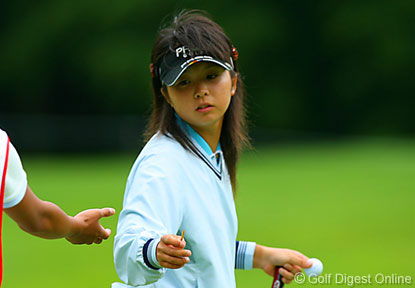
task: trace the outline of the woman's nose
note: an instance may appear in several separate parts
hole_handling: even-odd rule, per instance
[[[194,96],[195,99],[198,99],[204,97],[209,95],[207,94],[209,94],[207,90],[200,90],[196,92]]]
[[[200,81],[197,86],[194,95],[195,99],[198,99],[209,95],[209,91],[207,85],[202,81]]]

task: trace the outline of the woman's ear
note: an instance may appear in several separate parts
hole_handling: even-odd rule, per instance
[[[171,101],[168,94],[167,89],[167,88],[168,87],[164,86],[160,88],[160,91],[163,96],[168,104],[171,106],[172,106]]]
[[[233,78],[232,77],[232,82],[231,95],[234,96],[236,92],[237,86],[237,75],[236,72]]]

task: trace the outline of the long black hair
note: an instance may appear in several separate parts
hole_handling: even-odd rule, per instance
[[[182,11],[172,22],[169,26],[162,28],[159,32],[154,44],[151,56],[151,66],[153,73],[152,83],[154,95],[153,108],[145,135],[147,141],[158,131],[167,136],[171,135],[186,149],[193,152],[195,148],[175,121],[174,109],[167,103],[160,90],[165,89],[157,73],[158,66],[165,55],[170,51],[175,51],[176,47],[185,46],[196,51],[202,51],[206,54],[220,59],[225,62],[229,62],[232,57],[235,68],[231,72],[231,77],[238,77],[236,92],[231,99],[231,102],[224,116],[220,139],[221,146],[231,181],[234,193],[236,190],[236,168],[239,157],[243,147],[249,146],[249,139],[247,135],[246,110],[244,104],[245,89],[239,73],[237,58],[238,58],[237,52],[229,38],[218,24],[211,20],[206,12],[199,10]]]

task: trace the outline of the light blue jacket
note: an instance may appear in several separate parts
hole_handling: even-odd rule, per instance
[[[252,242],[236,242],[237,230],[237,219],[230,180],[220,147],[213,153],[203,138],[186,123],[178,119],[180,124],[193,144],[197,147],[198,155],[186,150],[175,140],[159,133],[154,136],[146,145],[135,162],[128,178],[124,199],[123,208],[120,214],[114,246],[115,267],[120,278],[124,283],[113,283],[112,288],[141,286],[148,287],[197,287],[202,288],[223,287],[230,288],[235,287],[234,268],[251,269],[256,244]],[[183,228],[185,232],[186,249],[192,250],[190,262],[180,269],[167,269],[160,266],[156,258],[156,248],[161,236],[165,234],[173,234],[180,235]]]

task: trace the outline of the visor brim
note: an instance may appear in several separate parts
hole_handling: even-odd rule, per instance
[[[161,79],[164,84],[168,86],[173,86],[180,77],[186,70],[188,68],[192,65],[201,62],[209,62],[214,63],[224,68],[224,69],[229,71],[233,69],[232,65],[228,63],[220,61],[220,60],[213,58],[209,56],[199,56],[191,58],[183,63],[180,64],[175,67],[170,69],[162,79]]]

